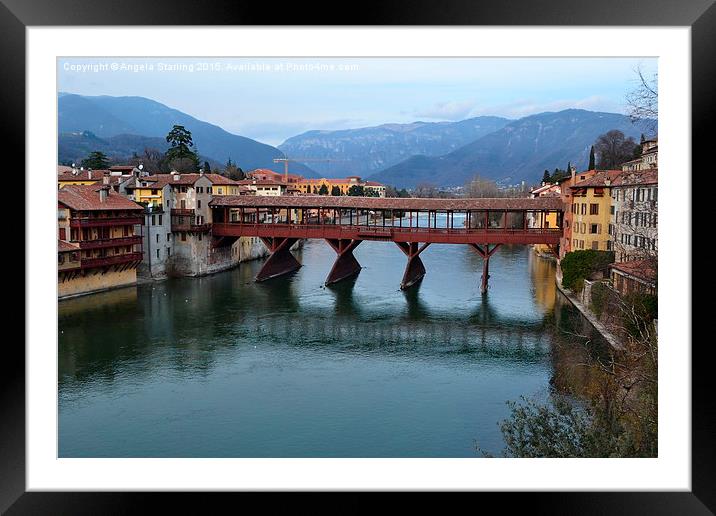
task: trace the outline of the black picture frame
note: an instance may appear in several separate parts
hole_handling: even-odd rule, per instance
[[[395,1],[383,1],[375,5],[353,4],[353,12],[338,7],[318,8],[303,3],[274,5],[223,0],[208,3],[185,0],[142,2],[135,0],[120,2],[109,0],[0,0],[0,65],[4,78],[0,83],[0,97],[7,130],[4,147],[13,150],[13,170],[5,170],[16,178],[19,169],[24,171],[25,127],[25,31],[27,26],[156,25],[340,25],[349,20],[354,25],[405,25],[690,26],[692,39],[692,129],[693,169],[708,171],[713,166],[706,158],[711,146],[708,140],[716,101],[716,7],[713,0],[554,0],[548,4],[532,0],[514,0],[507,2],[448,1],[403,3]],[[521,505],[530,513],[571,514],[712,514],[716,509],[716,426],[714,422],[713,375],[708,369],[708,339],[692,349],[692,492],[480,493],[500,504],[509,499],[510,512]],[[25,353],[15,339],[6,339],[0,381],[0,511],[9,514],[95,514],[129,512],[144,508],[146,503],[173,494],[110,493],[25,492]],[[207,509],[207,498],[179,494],[182,510]],[[332,13],[343,12],[339,22],[317,15],[318,11]],[[422,496],[413,496],[409,499],[423,505]],[[27,171],[26,174],[39,174],[43,171]],[[690,342],[670,344],[690,346]],[[306,504],[305,496],[297,500]]]

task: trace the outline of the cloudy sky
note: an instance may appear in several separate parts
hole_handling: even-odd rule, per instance
[[[625,113],[625,94],[636,86],[636,67],[651,75],[657,71],[657,60],[653,58],[323,58],[145,58],[74,58],[58,60],[58,91],[86,95],[141,96],[152,99],[235,133],[277,146],[289,137],[311,129],[332,130],[417,121],[453,121],[481,115],[494,115],[515,118],[541,112],[575,108]]]

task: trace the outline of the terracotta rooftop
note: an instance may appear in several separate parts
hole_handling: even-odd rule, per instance
[[[79,250],[79,246],[63,240],[58,239],[58,252],[68,252],[75,251]]]
[[[77,173],[75,175],[71,170],[58,175],[58,181],[63,181],[67,182],[72,181],[84,181],[93,180],[100,181],[105,173],[109,174],[110,171],[105,169],[98,169],[96,170],[77,170]]]
[[[58,202],[72,209],[79,211],[122,210],[144,210],[142,206],[132,201],[125,196],[115,192],[107,185],[67,185],[58,190]],[[107,198],[102,202],[100,198],[100,190],[105,187],[108,189]]]
[[[603,187],[608,186],[607,181],[613,182],[619,175],[623,173],[621,170],[598,170],[595,174],[585,180],[576,182],[575,184],[571,186],[572,189],[590,187]]]
[[[651,169],[646,169],[634,171],[628,171],[622,172],[622,174],[613,181],[612,186],[650,185],[658,184],[658,169],[653,168]]]
[[[424,210],[479,210],[490,209],[499,210],[503,209],[512,210],[563,210],[563,203],[559,197],[522,198],[482,198],[460,199],[392,198],[345,196],[334,196],[307,195],[303,196],[228,196],[216,197],[210,202],[210,206],[221,207],[283,207],[306,208],[338,208]]]
[[[653,260],[645,259],[637,260],[613,263],[610,267],[624,273],[649,282],[654,282],[657,278],[657,271]]]
[[[155,182],[155,186],[149,186],[146,188],[161,188],[167,184],[183,186],[192,186],[203,175],[198,173],[180,174],[178,180],[174,180],[174,174],[169,173],[167,174],[158,174],[150,176],[145,176],[138,178],[138,181],[145,182]],[[205,173],[204,175],[214,185],[238,185],[238,182],[219,174],[209,173]]]

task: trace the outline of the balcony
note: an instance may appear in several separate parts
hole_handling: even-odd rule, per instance
[[[142,253],[137,252],[94,258],[81,258],[81,268],[84,269],[95,268],[116,265],[126,264],[134,262],[140,262],[143,258]]]
[[[171,232],[193,232],[204,233],[208,232],[211,228],[211,224],[204,224],[182,223],[175,223],[173,222],[171,226]]]
[[[128,225],[143,225],[143,217],[114,217],[112,218],[74,218],[70,219],[70,227],[75,228],[102,227]]]
[[[171,211],[171,215],[174,216],[194,216],[195,214],[195,210],[193,209],[179,208],[172,208]]]
[[[119,246],[133,245],[142,243],[142,236],[128,236],[126,237],[80,241],[73,241],[73,243],[79,244],[80,249],[86,249],[107,248]]]

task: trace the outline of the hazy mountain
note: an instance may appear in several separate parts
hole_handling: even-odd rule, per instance
[[[616,128],[639,141],[642,130],[639,126],[633,125],[626,115],[569,109],[558,112],[547,112],[522,118],[513,122],[454,151],[438,157],[416,156],[372,175],[371,179],[400,187],[411,187],[421,182],[428,182],[442,186],[455,186],[464,184],[469,178],[478,175],[512,184],[525,180],[529,183],[535,183],[540,180],[545,169],[565,168],[569,161],[579,169],[587,168],[590,148],[599,135]]]
[[[372,127],[333,131],[312,130],[288,139],[278,147],[289,157],[304,158],[328,158],[346,160],[329,163],[309,162],[310,167],[317,172],[328,177],[343,177],[349,175],[367,176],[398,163],[414,155],[436,156],[446,154],[505,126],[510,120],[498,117],[484,116],[456,122],[437,122],[433,123],[419,122],[408,124],[388,124]]]
[[[58,119],[59,133],[79,133],[89,131],[101,139],[109,138],[120,135],[135,135],[139,137],[159,138],[164,139],[174,124],[183,125],[192,133],[193,139],[199,153],[223,164],[230,158],[245,170],[260,168],[267,168],[278,171],[283,171],[283,165],[273,163],[273,158],[282,157],[282,152],[276,148],[239,135],[232,134],[217,126],[197,119],[180,111],[168,107],[155,101],[141,97],[86,96],[61,93],[58,97]],[[316,177],[310,168],[298,163],[291,163],[290,171],[310,177]]]
[[[135,153],[141,156],[145,148],[154,148],[164,153],[169,146],[164,138],[140,136],[131,134],[121,134],[105,138],[100,138],[88,131],[69,133],[60,133],[58,143],[58,158],[60,163],[75,163],[79,165],[84,158],[92,151],[100,151],[107,155],[114,164],[120,164],[125,162]],[[224,165],[214,160],[200,154],[200,163],[208,161],[212,169]]]

